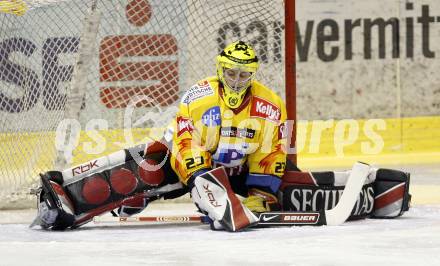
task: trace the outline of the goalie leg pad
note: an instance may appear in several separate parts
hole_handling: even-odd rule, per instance
[[[196,177],[193,182],[194,186],[192,189],[191,194],[194,202],[202,211],[206,212],[211,219],[218,224],[219,223],[227,230],[233,232],[241,230],[250,226],[256,223],[258,219],[250,210],[245,207],[237,197],[231,187],[223,167],[220,167]]]
[[[59,191],[59,199],[68,207],[64,210],[70,210],[75,218],[74,228],[90,221],[95,216],[120,208],[120,215],[127,216],[141,211],[151,201],[164,197],[165,199],[178,197],[188,192],[187,188],[180,183],[178,178],[171,168],[169,160],[169,152],[164,145],[157,145],[153,143],[146,148],[142,145],[116,152],[111,154],[62,171],[50,171],[45,173],[54,185],[55,190]],[[138,161],[148,161],[152,168],[140,169]],[[136,152],[139,156],[137,160],[133,156]],[[154,162],[163,162],[155,167]]]
[[[334,172],[330,171],[326,172],[308,172],[286,171],[283,180],[279,193],[279,200],[282,202],[283,210],[292,211],[315,211],[332,209],[338,202],[342,194],[349,172]],[[357,219],[366,217],[377,218],[392,218],[400,216],[409,209],[410,198],[409,189],[410,174],[397,170],[379,168],[371,170],[366,182],[363,187],[349,219]]]
[[[392,218],[400,216],[409,209],[409,207],[411,196],[409,192],[410,175],[411,174],[396,170],[379,168],[376,174],[376,181],[374,186],[375,190],[375,194],[374,209],[372,217],[375,218]]]
[[[286,211],[317,211],[333,209],[339,201],[345,188],[345,184],[350,174],[350,171],[332,172],[334,171],[316,172],[308,172],[286,171],[283,178],[279,193],[279,199],[282,204],[282,209]],[[352,212],[348,220],[368,217],[373,211],[374,199],[374,173],[370,173],[364,185],[361,190]]]
[[[75,203],[75,215],[81,215],[85,213],[94,212],[98,209],[108,212],[107,208],[102,209],[103,206],[114,207],[115,203],[122,202],[126,199],[137,196],[147,191],[160,190],[169,184],[179,183],[178,179],[173,171],[169,171],[169,162],[166,151],[159,151],[154,153],[144,154],[140,154],[138,160],[132,159],[129,149],[113,153],[109,155],[92,161],[82,165],[88,165],[92,163],[99,166],[95,168],[88,167],[90,170],[65,180],[63,187]],[[63,175],[74,172],[77,167],[63,171]],[[97,215],[101,214],[96,212]]]

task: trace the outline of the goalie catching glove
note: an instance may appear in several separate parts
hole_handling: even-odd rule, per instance
[[[243,200],[243,204],[249,209],[253,212],[258,213],[270,211],[277,211],[281,209],[276,194],[281,184],[281,179],[277,176],[262,174],[254,174],[250,173],[247,177],[246,184],[248,188],[248,197]]]
[[[249,196],[242,201],[245,206],[250,210],[255,213],[259,213],[278,210],[280,209],[279,206],[277,197],[275,195],[265,192],[261,190],[253,188],[249,190]]]

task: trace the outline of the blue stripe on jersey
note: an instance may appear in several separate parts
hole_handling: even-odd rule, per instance
[[[258,174],[248,174],[246,182],[247,187],[248,186],[257,186],[270,188],[270,189],[273,193],[277,192],[281,184],[281,179],[278,177],[272,175]]]

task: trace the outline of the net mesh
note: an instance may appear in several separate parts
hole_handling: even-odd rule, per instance
[[[257,78],[284,96],[283,27],[284,13],[283,0],[270,1],[259,0],[101,0],[96,2],[96,10],[92,11],[93,0],[40,0],[5,1],[26,3],[26,12],[19,17],[0,7],[0,70],[0,208],[18,207],[29,204],[29,189],[37,184],[39,172],[75,165],[145,141],[150,138],[157,138],[175,113],[179,98],[185,90],[202,78],[215,75],[215,57],[225,45],[240,38],[254,45],[262,63]],[[96,28],[89,25],[94,21]]]

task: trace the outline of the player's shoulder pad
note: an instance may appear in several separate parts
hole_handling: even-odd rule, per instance
[[[260,82],[256,80],[255,79],[252,83],[252,89],[253,95],[258,96],[262,98],[270,99],[271,101],[275,103],[281,107],[284,103],[284,102],[280,96],[273,90]]]
[[[272,90],[267,87],[261,83],[257,81],[253,81],[252,86],[252,104],[250,114],[251,117],[261,118],[267,120],[275,122],[279,122],[285,118],[285,105],[281,97]]]
[[[186,104],[188,105],[196,101],[200,101],[200,100],[210,96],[214,96],[216,93],[215,85],[215,81],[214,77],[210,78],[207,78],[199,81],[188,89],[183,96],[181,102],[182,104]]]

